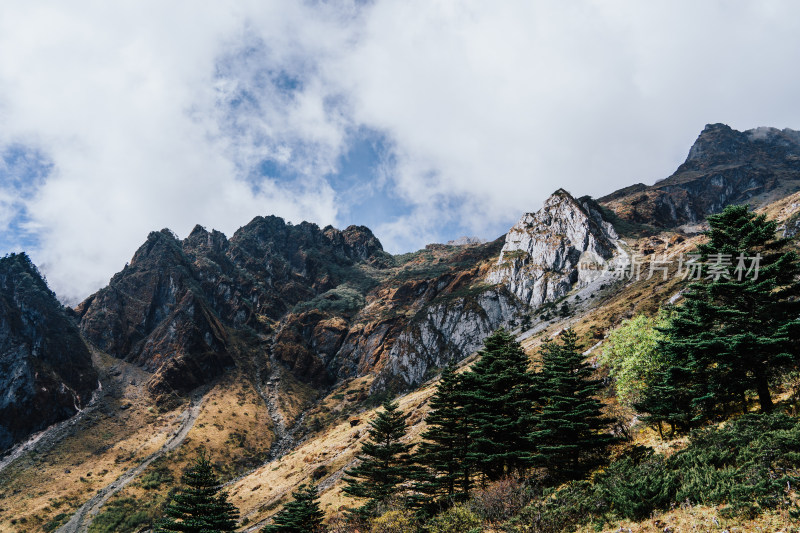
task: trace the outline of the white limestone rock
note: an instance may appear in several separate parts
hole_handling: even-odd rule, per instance
[[[575,283],[585,284],[613,257],[618,237],[612,225],[603,219],[601,213],[588,203],[581,204],[563,189],[559,189],[545,201],[543,208],[535,213],[526,213],[508,233],[498,261],[486,278],[488,283],[504,285],[522,301],[535,308],[548,301],[553,301],[567,294]]]

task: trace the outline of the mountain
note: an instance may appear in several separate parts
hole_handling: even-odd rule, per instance
[[[0,262],[2,361],[3,404],[0,420],[30,427],[6,435],[6,447],[70,415],[69,423],[50,426],[42,438],[0,457],[0,531],[93,531],[135,532],[147,530],[182,471],[202,449],[209,455],[242,515],[241,531],[257,531],[301,482],[315,481],[328,516],[350,502],[341,494],[341,477],[354,463],[376,405],[396,396],[409,416],[410,440],[418,439],[440,368],[451,362],[469,366],[486,336],[501,325],[516,334],[533,359],[540,344],[566,327],[574,328],[590,359],[612,329],[637,313],[654,314],[663,303],[680,301],[685,282],[677,276],[625,276],[620,266],[635,253],[646,259],[689,253],[703,237],[677,231],[677,226],[702,222],[705,214],[733,201],[771,202],[766,208],[788,238],[800,234],[800,193],[784,195],[795,187],[796,131],[765,129],[737,132],[721,124],[704,129],[685,163],[672,176],[652,186],[636,185],[595,201],[559,189],[493,242],[464,238],[396,256],[389,255],[368,228],[354,225],[342,230],[304,222],[294,225],[274,216],[256,217],[230,236],[198,226],[183,240],[167,229],[151,233],[110,282],[71,311],[61,308],[26,256],[12,256]]]
[[[168,230],[151,233],[126,267],[113,277],[109,285],[88,298],[76,308],[82,333],[94,345],[113,356],[136,364],[156,374],[149,385],[156,393],[185,392],[211,381],[233,365],[237,353],[243,348],[257,348],[297,304],[320,296],[348,280],[363,281],[356,264],[374,264],[378,269],[387,258],[378,241],[367,228],[352,226],[343,231],[307,223],[294,226],[276,217],[257,217],[228,240],[220,231],[209,232],[198,225],[183,242]],[[326,369],[313,359],[303,360],[299,356],[287,362],[304,379],[319,382],[327,381]],[[285,355],[278,350],[277,357],[281,361]]]
[[[0,259],[0,392],[0,452],[33,433],[72,416],[88,403],[98,383],[91,356],[80,335],[78,329],[51,291],[37,269],[25,254],[13,254]]]
[[[621,220],[629,223],[650,225],[660,229],[702,223],[707,215],[721,211],[727,205],[745,203],[758,207],[800,190],[800,132],[789,129],[781,130],[763,127],[740,132],[724,124],[708,124],[703,130],[691,148],[685,162],[669,177],[649,186],[640,183],[622,189],[598,199],[599,203],[611,210]]]
[[[255,369],[254,375],[267,377],[280,365],[301,381],[320,389],[370,372],[378,376],[371,390],[402,390],[419,384],[429,370],[463,358],[476,350],[491,331],[519,317],[527,306],[535,307],[563,296],[578,279],[578,259],[585,251],[605,260],[613,255],[615,232],[597,209],[559,189],[536,215],[526,215],[501,242],[433,245],[418,253],[391,258],[367,228],[352,226],[342,231],[306,223],[294,226],[276,217],[257,217],[230,237],[198,227],[182,242],[168,230],[151,233],[129,263],[106,287],[88,298],[76,308],[82,333],[95,347],[154,373],[148,387],[157,395],[182,394],[211,381],[233,366]],[[491,265],[500,250],[499,264]],[[547,235],[564,235],[555,241]]]

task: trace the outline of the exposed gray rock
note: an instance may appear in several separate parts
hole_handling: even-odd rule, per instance
[[[482,291],[473,296],[467,296],[429,306],[420,313],[417,318],[408,325],[393,344],[389,352],[389,362],[377,376],[373,389],[383,388],[389,381],[400,379],[405,386],[419,385],[425,378],[429,368],[440,368],[452,361],[458,361],[480,349],[485,338],[498,328],[507,324],[524,306],[502,286]]]
[[[783,226],[783,236],[790,239],[797,237],[800,233],[800,211],[797,211],[795,214],[789,217]],[[797,206],[793,204],[792,208],[795,210]]]
[[[618,237],[612,225],[604,220],[600,212],[587,202],[581,204],[563,189],[559,189],[545,201],[543,208],[535,213],[526,213],[508,233],[498,261],[487,277],[488,283],[504,285],[523,302],[535,308],[548,301],[553,301],[567,294],[575,283],[587,281],[584,277],[614,256],[615,247],[614,242]]]

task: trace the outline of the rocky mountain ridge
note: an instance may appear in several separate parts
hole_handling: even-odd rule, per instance
[[[599,203],[614,212],[620,220],[630,223],[647,225],[657,228],[670,228],[701,223],[706,215],[718,212],[730,204],[749,203],[756,207],[800,190],[800,131],[762,127],[740,132],[724,124],[707,124],[691,148],[686,159],[672,175],[650,186],[641,183],[624,188],[598,199]]]
[[[222,233],[197,226],[182,242],[168,230],[152,233],[123,270],[113,277],[109,285],[88,298],[76,308],[82,333],[94,345],[113,356],[133,362],[156,374],[151,387],[156,392],[186,392],[221,375],[225,368],[232,366],[237,349],[232,342],[256,349],[298,303],[308,301],[338,286],[345,277],[361,281],[355,264],[373,262],[378,270],[387,257],[377,240],[367,228],[352,226],[343,231],[328,227],[321,229],[310,222],[293,226],[276,217],[258,217],[239,230],[228,240]],[[303,377],[325,382],[326,376],[311,372]]]
[[[109,284],[70,312],[61,308],[59,327],[27,336],[42,345],[43,334],[70,330],[69,368],[82,370],[79,389],[71,375],[45,371],[65,387],[42,386],[65,394],[41,398],[62,420],[83,406],[96,385],[81,337],[92,346],[106,395],[77,417],[74,429],[64,430],[63,444],[43,444],[0,467],[0,496],[12,502],[0,512],[0,531],[54,531],[59,522],[133,470],[151,475],[159,465],[135,470],[145,458],[168,453],[175,480],[198,447],[204,447],[224,466],[234,494],[248,504],[247,517],[262,521],[282,492],[268,483],[319,479],[325,492],[335,487],[363,434],[363,413],[381,399],[409,390],[419,392],[412,423],[419,428],[424,414],[423,393],[442,365],[469,357],[492,330],[504,325],[526,339],[528,348],[563,327],[576,325],[589,351],[603,342],[603,332],[634,312],[680,295],[680,280],[589,284],[596,270],[614,261],[623,247],[646,254],[689,250],[693,239],[669,230],[653,235],[659,225],[690,221],[737,197],[761,201],[790,187],[797,132],[762,129],[741,133],[716,124],[704,130],[686,162],[665,182],[618,191],[598,202],[557,190],[537,212],[524,214],[505,236],[484,243],[469,239],[430,245],[416,252],[390,257],[367,227],[352,226],[343,230],[306,223],[292,225],[277,217],[257,217],[230,237],[198,226],[183,240],[168,230],[153,232]],[[4,317],[23,315],[35,307],[23,287],[52,295],[33,275],[34,266],[14,265],[34,282],[6,282],[0,269]],[[4,345],[0,360],[37,380],[27,354],[17,341]],[[783,232],[792,237],[798,227],[797,198],[786,200]],[[323,453],[301,445],[304,438],[331,437]],[[36,412],[25,394],[14,394],[16,413]],[[12,319],[0,320],[0,340],[16,335]],[[66,479],[56,490],[37,480],[45,470],[52,479]],[[775,169],[774,186],[750,187]],[[126,494],[153,496],[134,481]],[[569,308],[552,316],[552,301]],[[24,514],[29,522],[11,524],[11,518]],[[40,429],[47,419],[17,435]],[[722,179],[722,196],[711,184]],[[653,207],[673,202],[677,210]],[[625,204],[641,194],[646,200]]]
[[[217,377],[232,365],[256,369],[258,375],[269,376],[277,363],[301,381],[320,388],[369,373],[377,375],[371,390],[402,390],[419,384],[430,370],[464,358],[480,347],[483,338],[495,329],[520,317],[527,309],[564,296],[579,279],[578,260],[588,254],[602,262],[613,254],[614,229],[586,199],[581,203],[559,189],[536,215],[529,215],[501,241],[463,245],[431,245],[414,255],[390,257],[367,228],[351,227],[343,231],[304,223],[294,227],[275,217],[257,218],[228,238],[198,227],[182,242],[167,230],[152,233],[123,270],[107,286],[77,307],[82,333],[91,343],[112,356],[132,362],[155,374],[149,387],[155,394],[182,394]],[[501,261],[487,274],[499,251]],[[525,260],[514,255],[527,246]]]

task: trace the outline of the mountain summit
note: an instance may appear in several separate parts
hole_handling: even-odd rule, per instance
[[[589,253],[595,262],[602,262],[611,258],[615,249],[614,242],[618,237],[612,225],[604,219],[597,206],[587,199],[581,203],[563,189],[559,189],[545,201],[544,206],[537,213],[525,213],[516,225],[509,230],[498,261],[487,278],[489,283],[506,285],[523,303],[535,308],[548,301],[553,301],[565,295],[580,278],[578,266],[582,256]]]
[[[691,148],[685,161],[671,176],[648,187],[641,183],[621,189],[598,200],[599,203],[611,209],[621,220],[663,228],[669,228],[702,222],[708,214],[720,212],[726,205],[748,203],[757,207],[800,189],[800,132],[789,129],[781,130],[763,127],[740,132],[724,124],[708,124],[703,130]]]

